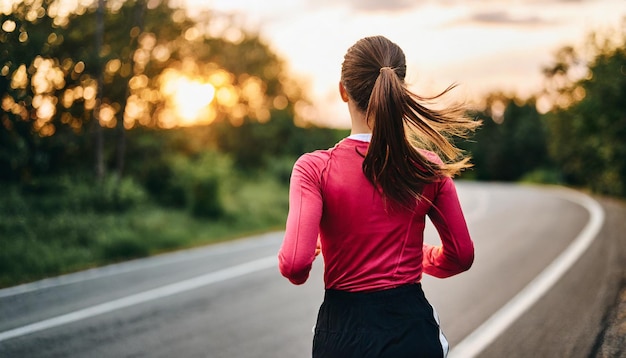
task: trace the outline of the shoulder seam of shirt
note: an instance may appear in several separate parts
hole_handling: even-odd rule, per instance
[[[324,198],[324,191],[326,184],[326,176],[330,162],[333,156],[334,150],[338,147],[340,143],[338,143],[333,147],[325,151],[328,153],[328,158],[325,159],[324,167],[321,169],[320,174],[320,180],[322,199]]]

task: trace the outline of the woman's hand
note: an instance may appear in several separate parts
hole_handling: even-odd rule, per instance
[[[315,257],[317,257],[321,252],[321,244],[320,237],[318,236],[316,249],[315,250]]]

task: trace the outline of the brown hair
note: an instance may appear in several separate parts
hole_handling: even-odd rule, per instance
[[[451,136],[466,136],[468,132],[478,127],[480,122],[467,118],[464,106],[457,104],[441,110],[430,109],[426,105],[450,91],[454,85],[433,97],[421,97],[408,90],[404,82],[406,71],[405,55],[400,47],[383,36],[362,38],[347,51],[342,66],[341,81],[351,99],[355,101],[358,108],[365,113],[366,120],[372,129],[372,138],[363,163],[363,172],[370,182],[381,190],[384,197],[409,207],[417,199],[421,198],[421,192],[424,185],[435,181],[443,176],[453,176],[471,165],[468,157],[463,157],[462,152],[447,138]],[[446,163],[442,164],[433,163],[418,151],[417,146],[432,150],[443,156]]]

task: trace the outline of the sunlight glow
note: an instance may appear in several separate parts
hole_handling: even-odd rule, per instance
[[[216,97],[219,104],[226,107],[230,108],[235,106],[239,102],[239,97],[234,87],[232,86],[226,86],[221,88],[217,92]]]
[[[113,59],[109,61],[108,61],[105,67],[105,70],[107,74],[112,76],[113,75],[118,72],[121,67],[122,63],[119,59]]]
[[[171,55],[170,51],[167,46],[163,45],[157,45],[152,51],[152,55],[154,59],[160,62],[164,62],[168,60],[169,59]]]
[[[6,20],[2,25],[2,30],[8,33],[13,32],[16,28],[16,23],[12,20]]]
[[[265,91],[265,83],[259,78],[255,76],[250,76],[245,79],[241,85],[241,90],[242,98],[247,101],[252,110],[257,110],[263,108],[265,99],[264,95]]]
[[[215,93],[215,88],[209,83],[203,83],[183,78],[179,79],[174,85],[178,88],[174,96],[174,102],[179,114],[186,120],[193,120],[203,108],[209,105],[213,100]]]
[[[243,124],[247,118],[263,123],[270,120],[272,108],[285,108],[289,101],[287,97],[278,98],[274,103],[266,94],[266,85],[261,78],[244,73],[237,77],[232,73],[213,63],[202,64],[189,60],[184,60],[175,67],[168,68],[158,77],[159,93],[165,100],[165,106],[157,109],[155,114],[156,124],[164,128],[210,124],[218,119],[228,120],[232,125],[237,126]]]
[[[209,82],[198,79],[193,79],[188,77],[173,69],[165,70],[162,80],[161,92],[165,95],[169,106],[168,110],[159,115],[159,122],[165,126],[170,127],[178,125],[185,126],[210,123],[215,120],[216,116],[215,110],[209,106],[214,99],[216,92],[215,86]],[[173,116],[176,118],[165,118],[168,116]],[[178,117],[178,121],[174,120]]]
[[[38,132],[40,136],[44,137],[53,135],[55,132],[55,127],[50,121],[52,117],[56,112],[55,106],[57,102],[57,98],[49,95],[43,95],[39,94],[34,96],[32,104],[34,108],[36,108],[36,119],[32,127]]]
[[[109,128],[113,128],[116,126],[117,122],[115,115],[117,111],[114,107],[109,104],[105,103],[101,105],[99,113],[99,121],[101,126]]]
[[[16,89],[25,89],[28,84],[28,77],[26,69],[26,66],[22,64],[13,74],[11,84],[11,88]]]
[[[39,57],[37,57],[34,62],[34,66],[36,71],[32,78],[31,83],[34,93],[38,94],[45,93],[49,93],[55,90],[61,89],[65,87],[65,83],[64,74],[61,68],[57,66],[52,59],[46,59]]]
[[[61,102],[62,104],[65,108],[69,108],[73,105],[74,101],[74,92],[72,88],[67,88],[63,93],[60,98],[61,98]]]

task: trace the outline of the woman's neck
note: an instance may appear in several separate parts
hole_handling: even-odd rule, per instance
[[[365,117],[365,113],[355,108],[354,103],[349,103],[349,109],[351,120],[351,135],[355,134],[359,134],[372,133],[372,130],[367,123]]]

